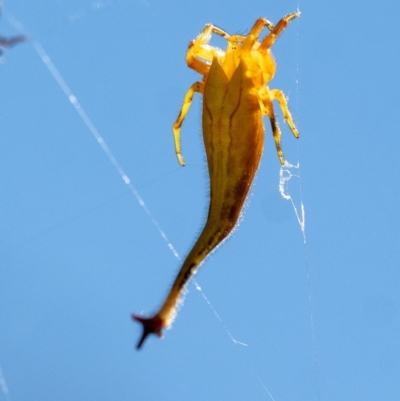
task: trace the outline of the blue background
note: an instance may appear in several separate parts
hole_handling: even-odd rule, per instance
[[[182,148],[187,167],[177,165],[171,130],[187,88],[200,77],[184,64],[187,45],[209,21],[231,33],[246,33],[260,15],[274,22],[299,8],[303,15],[286,29],[273,48],[279,71],[270,86],[283,89],[302,137],[297,142],[282,121],[284,155],[292,164],[301,163],[287,189],[298,208],[303,201],[306,213],[306,246],[291,203],[281,198],[278,189],[280,168],[267,120],[265,153],[243,221],[232,237],[207,260],[196,277],[203,294],[192,283],[172,329],[162,341],[152,337],[140,352],[134,350],[141,328],[130,320],[130,312],[150,314],[161,305],[180,264],[48,70],[30,42],[4,52],[0,73],[0,401],[51,400],[308,400],[400,401],[400,167],[400,106],[398,1],[246,1],[204,0],[199,3],[180,0],[85,0],[26,2],[5,1],[0,27],[1,35],[19,34],[12,17],[43,47],[182,258],[189,251],[205,220],[208,205],[206,164],[201,136],[201,98],[197,96],[182,129]],[[223,323],[219,320],[202,295],[206,296]]]

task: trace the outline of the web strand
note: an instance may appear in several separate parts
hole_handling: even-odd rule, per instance
[[[310,268],[308,260],[308,253],[305,226],[305,208],[303,203],[302,188],[300,170],[300,164],[293,165],[285,161],[285,164],[280,169],[279,191],[283,199],[290,201],[297,219],[303,237],[304,253],[306,272],[307,289],[308,297],[308,304],[310,316],[310,327],[312,340],[314,379],[316,384],[317,398],[320,401],[319,391],[318,370],[318,366],[316,346],[316,340],[314,322],[314,311],[311,287],[311,281]],[[299,185],[300,205],[300,213],[288,190],[289,181],[294,177],[298,178]],[[297,169],[297,174],[292,173],[292,169]]]
[[[2,368],[0,365],[0,388],[6,400],[7,401],[11,401],[11,398],[8,386],[3,373]]]
[[[127,186],[138,202],[150,219],[174,256],[179,260],[179,255],[173,245],[169,240],[166,234],[152,214],[145,202],[133,184],[131,180],[119,163],[103,138],[84,110],[77,98],[72,92],[44,49],[37,41],[33,41],[32,43],[35,50],[54,78],[82,120],[94,137],[110,161],[117,171],[123,181]]]
[[[312,340],[314,380],[316,388],[317,398],[318,401],[320,400],[320,388],[318,376],[318,365],[316,339],[314,321],[314,311],[311,287],[311,279],[310,268],[308,260],[308,252],[306,235],[305,214],[305,208],[303,202],[302,186],[300,168],[300,163],[293,165],[286,161],[283,167],[281,165],[279,176],[279,191],[283,199],[290,201],[297,219],[302,234],[303,240],[307,287],[309,312],[310,316],[310,327]],[[289,181],[294,177],[298,178],[300,202],[300,212],[287,189]],[[297,77],[299,77],[299,22],[297,19],[296,61]],[[299,117],[299,78],[296,79],[296,106],[297,114]],[[299,146],[297,143],[297,155],[299,160]],[[292,169],[297,169],[297,174],[292,173]],[[297,10],[300,11],[300,0],[299,0]]]

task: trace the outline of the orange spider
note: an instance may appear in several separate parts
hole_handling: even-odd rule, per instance
[[[247,36],[237,35],[233,36],[208,23],[198,37],[190,43],[186,58],[188,66],[203,75],[203,79],[191,86],[186,95],[179,115],[173,127],[177,157],[180,164],[184,165],[180,147],[180,128],[189,109],[195,92],[203,93],[202,127],[210,181],[210,202],[207,220],[199,237],[183,263],[181,268],[164,303],[156,314],[149,318],[133,315],[133,319],[141,323],[143,327],[143,333],[137,345],[138,350],[150,333],[162,337],[162,330],[170,325],[176,313],[176,307],[188,281],[208,255],[229,236],[237,222],[259,165],[263,150],[264,138],[263,116],[267,115],[270,121],[280,163],[284,165],[284,158],[280,143],[281,134],[273,107],[273,100],[277,100],[286,121],[295,137],[300,137],[290,114],[284,94],[278,89],[269,89],[267,85],[275,75],[276,67],[270,48],[289,22],[299,16],[301,12],[295,12],[284,17],[274,26],[267,20],[263,18],[258,19]],[[227,39],[228,44],[225,51],[208,45],[213,32]],[[264,26],[268,28],[270,32],[262,41],[257,41]]]

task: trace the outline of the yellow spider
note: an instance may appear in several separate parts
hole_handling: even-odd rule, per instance
[[[143,333],[137,345],[138,350],[149,334],[155,334],[162,338],[162,330],[170,325],[175,315],[177,304],[188,281],[208,255],[227,238],[238,221],[245,201],[259,165],[263,150],[264,138],[263,116],[267,115],[270,121],[280,163],[284,165],[284,158],[280,143],[281,134],[273,107],[273,100],[277,100],[286,121],[295,137],[300,137],[287,106],[286,98],[280,89],[269,89],[267,85],[275,74],[276,66],[270,48],[289,22],[299,16],[301,12],[296,12],[283,17],[274,27],[268,20],[261,18],[257,20],[247,36],[236,35],[232,36],[208,23],[198,37],[190,43],[186,58],[188,66],[203,75],[203,79],[191,86],[186,95],[179,115],[173,127],[176,151],[179,163],[184,166],[180,145],[180,128],[189,109],[195,92],[203,93],[202,127],[210,181],[210,202],[207,220],[199,237],[183,264],[164,303],[156,314],[149,318],[133,315],[133,319],[141,323],[143,327]],[[228,44],[225,51],[208,45],[213,32],[227,39]],[[262,41],[258,41],[259,35],[265,26],[271,31]]]

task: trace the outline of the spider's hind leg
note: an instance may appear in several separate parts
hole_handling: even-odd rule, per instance
[[[293,121],[293,119],[290,112],[288,108],[288,104],[285,96],[281,90],[277,89],[271,89],[270,92],[272,100],[277,100],[281,109],[284,118],[286,122],[289,126],[293,134],[296,138],[299,138],[299,134],[297,129]]]

